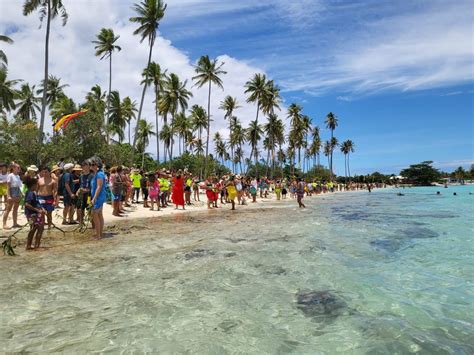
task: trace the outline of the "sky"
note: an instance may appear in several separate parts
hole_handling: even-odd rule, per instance
[[[397,174],[404,167],[426,160],[433,160],[436,167],[449,172],[459,166],[469,168],[474,162],[474,7],[471,0],[431,0],[401,1],[369,0],[352,1],[327,0],[168,0],[166,14],[159,27],[159,34],[153,52],[153,59],[169,72],[176,73],[192,87],[193,66],[202,54],[223,62],[227,73],[223,78],[224,90],[214,89],[211,108],[212,130],[228,136],[227,124],[218,105],[227,94],[236,97],[241,107],[235,113],[245,125],[255,118],[256,106],[247,103],[243,85],[256,73],[264,73],[280,87],[283,100],[282,109],[278,113],[287,123],[286,108],[293,102],[302,105],[313,124],[321,127],[322,139],[327,140],[330,132],[324,127],[324,119],[328,112],[334,112],[340,120],[334,135],[341,141],[351,139],[355,144],[355,152],[351,157],[351,173],[364,174],[375,171]],[[119,37],[120,52],[113,55],[113,89],[139,102],[141,73],[147,62],[148,46],[132,33],[137,26],[127,20],[134,15],[131,0],[62,0],[70,16],[67,25],[63,28],[59,19],[53,22],[50,43],[50,72],[69,85],[64,92],[77,102],[81,102],[91,87],[98,83],[106,90],[108,83],[108,62],[94,56],[93,40],[102,27],[112,28]],[[45,25],[41,29],[38,14],[23,17],[21,0],[0,0],[0,33],[8,35],[16,42],[12,45],[0,44],[9,58],[9,77],[38,85],[43,75]],[[194,96],[189,104],[207,105],[207,89],[193,87]],[[154,123],[153,98],[150,90],[144,105],[144,117]],[[344,159],[342,153],[335,153],[335,165],[337,174],[344,175]],[[156,142],[152,138],[149,152],[155,152]]]

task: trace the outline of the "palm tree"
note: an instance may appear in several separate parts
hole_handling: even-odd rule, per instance
[[[225,111],[224,119],[228,119],[229,121],[229,141],[231,135],[233,123],[235,118],[233,115],[234,110],[240,107],[237,102],[237,99],[229,95],[225,97],[225,98],[221,103],[219,107],[219,109],[221,109]],[[231,158],[233,166],[232,165],[233,169],[232,171],[234,172],[234,161],[233,163],[234,157],[234,145],[230,144],[231,152]]]
[[[190,121],[183,112],[179,112],[181,113],[176,114],[173,124],[173,128],[174,132],[178,135],[179,139],[179,153],[181,156],[181,147],[183,152],[184,153],[186,149],[186,142],[188,137],[189,139],[189,134],[191,129],[191,125]]]
[[[336,115],[331,112],[329,112],[325,120],[326,128],[330,129],[331,131],[331,139],[332,141],[334,131],[338,125],[338,119]],[[333,155],[331,151],[329,166],[331,176],[331,180],[332,180],[333,174],[333,168],[332,164],[333,160]]]
[[[312,131],[312,142],[310,147],[311,155],[315,157],[317,160],[315,164],[313,164],[319,166],[320,164],[320,154],[322,142],[321,143],[320,132],[320,128],[317,126],[315,126]]]
[[[127,121],[126,117],[123,113],[123,104],[121,101],[120,96],[118,91],[112,91],[110,96],[109,119],[109,124],[107,128],[107,132],[111,132],[113,135],[116,134],[120,144],[124,140],[125,136],[124,132],[126,127]]]
[[[6,69],[8,62],[7,57],[4,51],[2,50],[0,50],[0,69]],[[3,35],[0,35],[0,42],[4,42],[8,44],[12,44],[13,42],[13,40],[7,36]]]
[[[166,123],[165,123],[162,128],[159,134],[160,134],[160,140],[162,140],[164,144],[165,149],[164,156],[164,160],[166,164],[167,158],[167,154],[169,154],[170,153],[170,149],[169,148],[172,144],[173,132],[171,126]],[[171,154],[169,155],[170,161],[171,159]]]
[[[240,122],[237,118],[233,118],[232,129],[230,137],[230,146],[236,147],[234,154],[235,154],[234,159],[235,164],[239,163],[240,172],[243,173],[242,167],[242,163],[244,151],[242,147],[246,140],[246,132],[243,128]],[[237,159],[237,155],[241,156]]]
[[[125,121],[127,122],[128,126],[128,142],[131,146],[131,122],[136,116],[137,109],[136,108],[136,102],[131,100],[131,98],[127,96],[123,100],[121,106],[122,114]]]
[[[17,96],[19,101],[17,104],[18,109],[17,112],[17,117],[23,121],[36,120],[36,111],[40,111],[40,107],[38,104],[42,100],[35,96],[35,86],[30,87],[29,84],[23,84]]]
[[[280,146],[284,140],[284,126],[282,120],[274,113],[270,113],[268,116],[268,121],[263,127],[263,131],[265,132],[267,141],[266,148],[267,146],[267,162],[270,162],[271,157],[272,175],[274,171],[275,165],[275,153],[276,147]],[[266,170],[270,167],[269,163]]]
[[[114,44],[119,38],[121,36],[115,36],[115,35],[112,29],[102,28],[96,36],[97,40],[91,42],[96,44],[95,49],[96,50],[95,55],[100,58],[100,60],[108,58],[109,60],[109,88],[107,98],[106,115],[106,119],[105,126],[107,127],[110,123],[110,100],[112,92],[111,90],[112,82],[112,53],[116,50],[121,52],[121,47]],[[106,139],[109,143],[109,136],[106,132]]]
[[[214,136],[214,140],[215,150],[216,156],[221,159],[221,163],[224,164],[224,160],[226,159],[228,155],[226,147],[226,143],[222,140],[222,137],[219,132],[216,132]]]
[[[86,95],[86,102],[85,107],[89,109],[94,115],[100,118],[100,129],[102,129],[104,124],[105,100],[105,94],[99,85],[95,85]],[[65,95],[64,95],[54,102],[53,107],[57,101],[62,100]]]
[[[248,128],[247,129],[247,140],[251,145],[251,151],[252,151],[254,155],[254,159],[255,167],[257,166],[258,160],[258,143],[261,139],[261,135],[263,132],[262,128],[258,123],[257,119],[252,121],[251,121]]]
[[[207,115],[205,109],[201,106],[197,105],[193,105],[191,109],[191,117],[193,128],[193,129],[198,131],[198,139],[202,141],[202,131],[206,129],[207,129],[208,122]]]
[[[16,96],[17,92],[14,87],[21,81],[19,80],[7,80],[7,75],[8,73],[6,68],[0,68],[0,113],[4,113],[12,111],[16,108],[15,101]]]
[[[350,179],[349,159],[349,157],[350,153],[355,151],[354,150],[355,146],[352,140],[345,140],[341,145],[340,149],[343,154],[344,154],[345,158],[345,176],[347,181],[347,176],[348,174]]]
[[[61,79],[52,75],[50,75],[47,82],[46,93],[47,99],[47,103],[50,107],[60,98],[65,95],[64,92],[64,88],[68,87],[69,85],[67,84],[61,85],[60,82]],[[39,88],[37,92],[38,94],[42,94],[44,90],[44,79],[41,83],[41,87]]]
[[[309,123],[310,121],[308,117],[301,114],[302,108],[298,105],[293,103],[288,107],[287,115],[290,119],[290,123],[291,127],[289,135],[289,140],[293,143],[293,148],[298,150],[298,165],[301,169],[301,149],[304,145],[305,139],[305,135],[309,127]]]
[[[332,159],[334,151],[339,145],[338,139],[336,137],[332,137],[329,142],[330,144],[330,153],[331,160],[330,162],[332,167]],[[333,172],[331,172],[331,178],[334,176]]]
[[[188,101],[191,96],[192,98],[192,93],[186,89],[187,81],[181,82],[179,78],[175,73],[171,73],[168,78],[164,85],[163,94],[160,98],[159,105],[160,112],[164,115],[164,124],[167,125],[167,116],[169,112],[172,117],[172,122],[175,122],[175,116],[178,111],[184,112],[188,107]],[[168,150],[170,150],[170,146],[167,146]],[[165,151],[166,149],[166,143],[165,145]],[[173,142],[171,140],[171,145]]]
[[[328,167],[330,164],[330,156],[332,148],[330,141],[325,141],[323,145],[323,152],[326,157],[328,157]]]
[[[49,63],[49,41],[51,20],[55,18],[59,15],[62,19],[62,25],[65,26],[67,22],[68,15],[64,6],[61,0],[26,0],[23,6],[23,15],[27,16],[37,10],[39,11],[41,24],[46,16],[47,22],[46,28],[45,51],[44,82],[46,87],[47,87]],[[39,134],[39,141],[42,142],[44,134],[44,124],[47,102],[47,92],[43,90]]]
[[[155,134],[153,124],[146,121],[146,119],[145,119],[138,121],[138,123],[137,123],[139,127],[137,133],[137,143],[138,151],[142,153],[142,169],[144,166],[145,150],[149,143],[149,137],[154,135]]]
[[[201,56],[195,69],[197,75],[192,78],[192,80],[196,80],[196,84],[200,88],[207,83],[209,84],[208,93],[208,108],[207,112],[208,122],[207,128],[206,149],[206,160],[205,167],[207,172],[207,161],[209,148],[210,128],[211,115],[210,110],[211,92],[211,88],[213,83],[222,89],[223,89],[222,79],[218,76],[228,74],[221,69],[225,63],[218,63],[217,59],[211,60],[208,55],[205,56]]]
[[[157,145],[156,149],[157,157],[157,162],[159,163],[160,150],[159,149],[160,142],[159,131],[159,108],[160,92],[163,91],[164,84],[167,78],[166,73],[168,71],[162,71],[160,65],[154,62],[151,62],[148,67],[144,69],[142,75],[144,79],[141,84],[145,84],[148,85],[153,84],[155,91],[155,119],[156,131]]]
[[[147,39],[149,47],[149,54],[146,69],[150,66],[153,48],[156,38],[159,23],[164,16],[167,5],[161,0],[142,0],[141,4],[135,4],[132,8],[138,15],[130,18],[130,21],[139,24],[139,27],[132,34],[141,36],[140,43]],[[145,95],[148,83],[148,79],[146,74],[145,79],[145,83],[143,86],[142,94],[139,108],[134,140],[133,147],[135,148],[138,136],[139,122],[141,118]]]
[[[54,120],[55,120],[67,114],[69,114],[77,111],[77,107],[73,100],[67,96],[63,96],[57,101],[54,104],[51,108],[51,115],[53,119]]]

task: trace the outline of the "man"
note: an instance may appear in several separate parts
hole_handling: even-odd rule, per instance
[[[52,229],[51,228],[53,224],[52,219],[52,213],[54,210],[54,206],[56,198],[57,192],[57,182],[51,177],[51,171],[47,166],[41,167],[39,172],[38,189],[38,200],[41,206],[46,212],[47,221],[48,225],[48,229]]]
[[[91,197],[91,183],[93,176],[90,170],[90,160],[85,160],[82,164],[82,172],[79,179],[80,183],[78,192],[77,207],[77,211],[78,221],[81,225],[84,221],[85,211],[88,206],[90,195]]]
[[[132,182],[133,191],[132,198],[132,203],[139,203],[139,196],[141,187],[140,180],[142,179],[142,175],[140,173],[137,169],[133,169],[130,178]]]
[[[72,170],[74,168],[74,164],[70,163],[64,164],[64,173],[61,178],[61,183],[63,198],[64,207],[63,214],[63,220],[62,225],[73,224],[78,224],[73,220],[73,216],[72,214],[74,210],[74,201],[76,197],[73,192],[74,184]]]
[[[297,201],[299,205],[300,208],[305,208],[305,206],[302,201],[304,197],[305,191],[305,184],[300,177],[299,179],[298,177],[297,182],[296,192],[297,196]]]

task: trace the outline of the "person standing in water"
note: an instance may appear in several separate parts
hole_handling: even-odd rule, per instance
[[[296,193],[297,197],[297,201],[299,205],[300,208],[305,208],[305,206],[302,201],[304,197],[305,191],[305,184],[300,177],[297,180]]]

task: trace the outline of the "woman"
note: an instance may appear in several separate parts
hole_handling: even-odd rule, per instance
[[[22,182],[20,176],[20,166],[13,162],[10,166],[10,172],[7,177],[7,203],[6,208],[3,215],[3,229],[9,229],[7,226],[7,222],[10,211],[12,211],[13,224],[12,228],[19,228],[20,226],[17,222],[19,204],[22,197],[21,189],[22,187]]]
[[[175,205],[175,209],[178,209],[178,206],[182,206],[184,211],[185,207],[184,194],[184,180],[182,176],[182,172],[183,171],[179,170],[176,175],[173,179],[172,188],[172,200]]]
[[[228,181],[226,185],[226,189],[228,194],[228,199],[231,202],[232,206],[231,210],[235,210],[235,199],[237,196],[237,190],[235,186],[234,176],[231,176]]]
[[[122,195],[122,182],[120,172],[118,171],[118,167],[113,166],[110,170],[110,182],[113,199],[112,197],[112,204],[113,210],[112,214],[117,217],[121,217],[120,210],[121,201]]]
[[[91,158],[91,171],[94,175],[91,182],[91,194],[92,198],[91,202],[92,206],[92,216],[96,235],[92,238],[95,240],[100,240],[103,236],[104,221],[103,212],[103,205],[106,199],[106,189],[105,176],[102,170],[102,161],[98,158]]]

